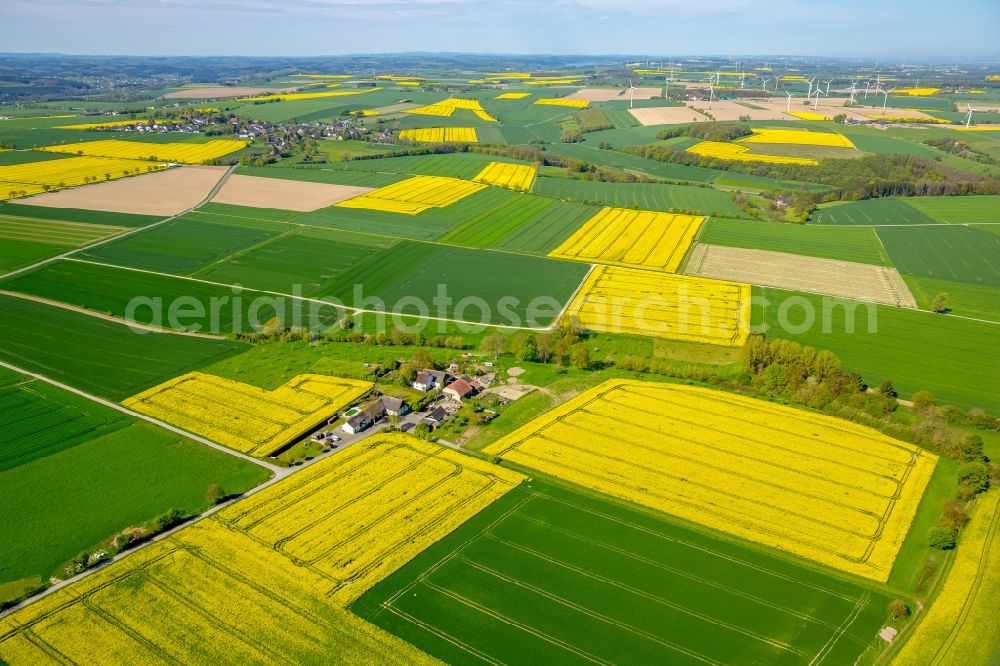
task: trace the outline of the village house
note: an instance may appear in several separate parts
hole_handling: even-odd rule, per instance
[[[411,384],[412,388],[424,392],[446,385],[451,378],[448,374],[442,371],[430,370],[425,370],[417,373],[415,380]]]
[[[442,424],[447,419],[448,414],[444,408],[440,406],[438,406],[429,413],[428,416],[424,417],[423,422],[429,426],[435,428]]]
[[[452,382],[442,391],[443,395],[447,396],[457,401],[474,396],[478,392],[468,379],[460,378]]]
[[[348,418],[340,428],[345,432],[349,434],[357,434],[367,429],[384,416],[386,415],[386,409],[381,399],[369,403],[358,413]]]
[[[401,399],[393,396],[383,396],[380,400],[384,410],[384,413],[389,416],[404,416],[410,412],[410,406]]]

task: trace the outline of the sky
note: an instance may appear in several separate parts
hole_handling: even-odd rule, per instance
[[[935,0],[286,0],[0,0],[3,27],[0,51],[151,55],[255,55],[280,56],[427,51],[528,54],[766,55],[771,54],[886,58],[917,61],[995,60],[1000,54],[1000,0],[967,0],[952,3]]]

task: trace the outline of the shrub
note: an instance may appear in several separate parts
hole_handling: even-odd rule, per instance
[[[897,599],[889,603],[889,613],[892,618],[898,620],[909,616],[911,611],[908,605],[904,601]]]
[[[960,466],[958,470],[958,480],[960,488],[965,488],[971,494],[977,494],[985,491],[989,488],[990,482],[988,469],[984,463],[980,462],[969,462]]]
[[[954,548],[956,544],[956,537],[953,531],[945,527],[937,526],[928,531],[928,544],[933,548],[941,550],[948,550]]]

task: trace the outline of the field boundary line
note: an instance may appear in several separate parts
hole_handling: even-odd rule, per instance
[[[50,378],[46,376],[0,360],[0,366],[33,378],[115,410],[136,419],[142,420],[204,445],[252,463],[271,471],[277,476],[286,476],[289,472],[289,468],[280,467],[250,456],[216,443],[210,440],[150,416],[139,413],[112,401],[97,396]]]
[[[335,310],[344,311],[354,315],[363,314],[381,314],[389,317],[396,316],[405,319],[416,319],[434,321],[441,321],[474,326],[482,326],[488,329],[495,328],[541,332],[551,331],[556,328],[558,320],[554,320],[549,326],[540,327],[517,326],[510,324],[499,324],[476,322],[465,320],[429,316],[425,317],[413,314],[401,313],[395,314],[389,311],[358,308],[345,305],[340,305],[312,297],[298,296],[277,291],[257,289],[240,285],[217,282],[189,276],[177,275],[154,270],[131,267],[72,257],[66,257],[65,261],[83,263],[115,269],[124,270],[195,282],[233,289],[239,288],[243,291],[271,295],[311,303],[328,307]]]
[[[172,335],[178,335],[216,340],[224,340],[229,339],[221,335],[174,330],[141,323],[66,303],[28,294],[0,289],[0,296],[5,296],[27,300],[75,312],[96,318],[121,324],[134,329],[140,329],[148,332]],[[74,261],[72,258],[66,261]]]
[[[163,225],[197,209],[207,203],[216,195],[230,175],[235,171],[237,165],[233,165],[223,174],[212,189],[204,199],[191,208],[148,225],[136,228],[130,231],[105,238],[73,249],[66,252],[5,273],[0,275],[1,280],[44,266],[62,259],[66,259],[77,253],[97,247],[127,237],[138,234]]]

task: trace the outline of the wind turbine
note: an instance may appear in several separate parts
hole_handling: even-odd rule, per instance
[[[824,94],[828,96],[829,96],[829,92],[830,86],[833,80],[829,80],[824,82],[826,84],[826,88]]]
[[[857,81],[853,81],[851,85],[850,90],[850,103],[854,105],[857,86]]]
[[[635,88],[631,79],[629,81],[629,92],[630,108],[633,108],[634,104],[634,92]]]
[[[762,76],[761,78],[762,84],[762,88],[765,93],[767,92],[766,86],[767,82],[771,79]]]
[[[741,75],[740,84],[740,88],[743,89],[744,89],[745,85],[745,74],[743,74]]]
[[[714,88],[711,83],[709,83],[710,97],[709,110],[713,109],[712,108],[712,104],[714,100]]]
[[[967,109],[968,109],[966,117],[965,127],[970,128],[972,116],[975,109],[968,105],[967,104]]]
[[[812,96],[812,87],[817,78],[815,75],[809,82],[809,89],[807,93],[807,99]]]
[[[819,87],[818,85],[816,88],[815,94],[814,111],[818,111],[818,106],[819,98],[822,92]]]
[[[894,88],[887,91],[883,89],[882,91],[881,91],[884,96],[884,101],[883,106],[882,113],[885,114],[887,103],[888,96],[890,92],[891,92],[896,89]]]
[[[786,90],[787,100],[786,109],[786,113],[790,112],[790,108],[792,96],[793,96],[791,92],[787,91]]]

